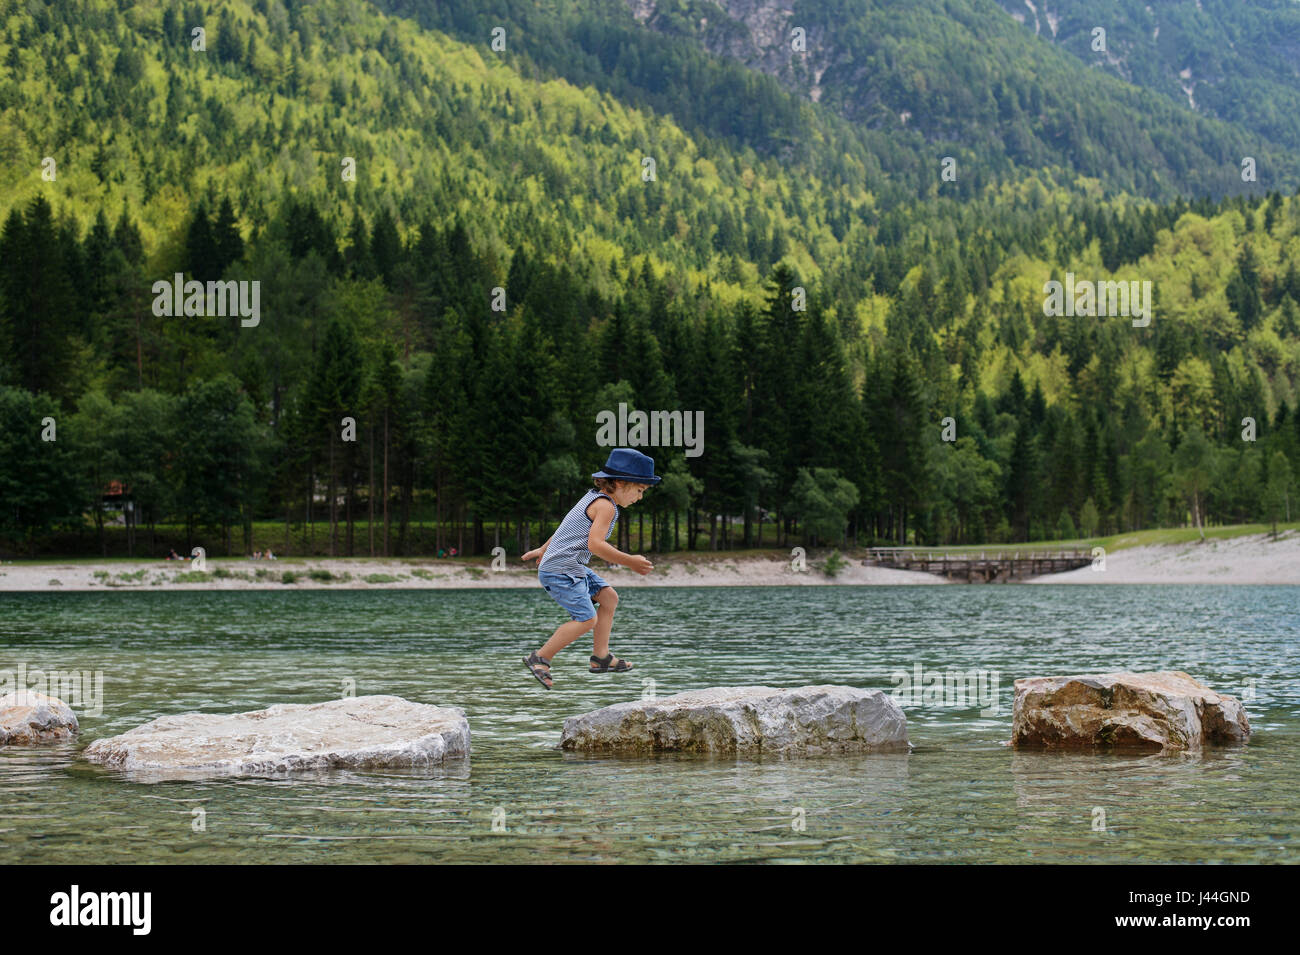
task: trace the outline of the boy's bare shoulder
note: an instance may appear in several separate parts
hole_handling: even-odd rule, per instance
[[[598,497],[589,504],[586,509],[586,513],[590,520],[598,516],[613,515],[615,505],[608,498],[602,497]]]

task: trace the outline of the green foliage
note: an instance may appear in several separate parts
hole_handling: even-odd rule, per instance
[[[792,505],[794,513],[799,516],[815,547],[819,538],[837,540],[842,536],[848,520],[848,514],[858,499],[858,490],[852,483],[842,478],[836,468],[799,468],[795,484],[792,490]]]
[[[208,56],[190,51],[182,14],[166,3],[78,2],[11,9],[0,43],[0,137],[56,153],[58,180],[41,180],[27,150],[13,150],[0,215],[0,547],[31,552],[90,524],[103,554],[124,517],[128,552],[156,547],[155,527],[174,521],[212,553],[251,552],[253,521],[283,521],[319,552],[315,524],[329,519],[328,551],[412,554],[428,517],[436,550],[452,541],[475,557],[491,548],[488,526],[534,529],[565,513],[605,455],[593,441],[595,413],[627,407],[704,413],[704,453],[655,449],[663,482],[619,522],[621,534],[645,514],[656,548],[737,545],[728,517],[741,516],[748,546],[765,513],[779,536],[931,543],[1007,540],[1064,531],[1063,513],[1087,535],[1165,524],[1261,520],[1287,508],[1300,464],[1300,199],[1277,192],[1188,201],[1174,192],[1234,193],[1239,132],[1198,116],[1116,83],[962,0],[942,7],[835,2],[798,11],[829,55],[843,56],[814,107],[791,92],[807,75],[767,78],[704,51],[718,36],[699,32],[699,4],[660,5],[647,30],[624,11],[577,0],[558,9],[506,0],[418,5],[425,26],[344,3],[212,5]],[[1153,322],[1044,316],[1043,284],[1070,271],[1088,279],[1150,279],[1158,292]],[[150,287],[175,274],[262,283],[262,323],[152,314]],[[964,173],[948,192],[936,185],[935,156],[950,147]],[[1257,158],[1281,184],[1295,171],[1264,142]],[[502,22],[512,39],[505,55],[486,50],[484,25]],[[1286,142],[1293,122],[1270,104],[1263,114]],[[357,160],[357,182],[342,181],[338,142]],[[373,540],[354,541],[353,523],[373,510]],[[659,181],[641,180],[639,158],[656,155]],[[1070,15],[1056,41],[1068,46],[1083,22]],[[1110,33],[1132,66],[1138,42]],[[495,287],[506,289],[504,313],[488,307]],[[43,419],[57,421],[58,440],[42,441]],[[355,419],[357,441],[342,440],[342,418]],[[956,441],[938,437],[944,418],[955,421]]]
[[[1300,146],[1300,89],[1287,81],[1295,60],[1294,36],[1300,35],[1300,11],[1285,0],[1258,0],[1252,3],[1218,0],[1152,5],[1142,0],[1077,0],[1059,10],[1053,7],[1050,25],[1046,7],[1030,8],[1020,0],[998,0],[1009,11],[1020,16],[1036,37],[1072,54],[1088,66],[1163,95],[1181,107],[1194,108],[1197,113],[1238,124],[1291,149]],[[1092,30],[1106,23],[1106,54],[1093,50]]]
[[[1080,514],[1080,521],[1079,525],[1084,538],[1091,538],[1096,534],[1100,521],[1100,515],[1092,498],[1088,498],[1083,504]]]
[[[877,195],[950,193],[966,200],[976,194],[981,177],[1007,175],[1017,168],[1059,165],[1131,192],[1164,196],[1243,189],[1234,164],[1221,161],[1243,140],[1271,142],[1263,150],[1288,183],[1296,182],[1295,140],[1278,137],[1297,126],[1282,104],[1296,102],[1295,90],[1279,80],[1255,88],[1268,107],[1268,123],[1246,107],[1245,89],[1210,94],[1218,104],[1242,94],[1235,108],[1214,113],[1240,126],[1207,118],[1169,100],[1179,78],[1167,75],[1143,90],[1095,69],[1079,27],[1115,21],[1110,3],[1090,18],[1065,16],[1074,37],[1066,50],[1053,49],[973,0],[897,4],[870,0],[823,0],[798,4],[788,20],[775,22],[775,41],[755,25],[753,9],[697,0],[652,6],[643,25],[625,5],[587,0],[556,6],[501,0],[448,0],[416,7],[418,22],[479,45],[495,25],[507,24],[508,51],[490,54],[521,71],[537,67],[580,88],[590,85],[620,101],[671,115],[697,138],[718,138],[735,148],[811,167],[816,176],[835,188],[866,178]],[[1254,13],[1245,49],[1270,48],[1270,70],[1249,69],[1251,75],[1291,76],[1283,45],[1272,42],[1270,16]],[[1180,47],[1159,44],[1160,55],[1149,56],[1151,28],[1144,22],[1115,42],[1141,51],[1124,59],[1123,80]],[[1200,88],[1230,86],[1217,49],[1197,62],[1217,67]],[[807,30],[808,54],[790,57],[788,29],[796,23]],[[940,183],[936,156],[958,157],[958,181]],[[716,242],[733,250],[742,244],[724,218]],[[1198,15],[1181,13],[1184,40],[1204,25]],[[405,14],[412,6],[398,0],[380,0],[383,8]],[[780,259],[778,228],[772,234],[771,262]],[[1234,10],[1217,16],[1219,23],[1243,20]],[[1129,0],[1136,21],[1144,18],[1137,0]],[[1202,31],[1189,45],[1212,45]],[[1132,35],[1145,26],[1146,34],[1134,45]],[[1235,52],[1234,65],[1250,57]]]
[[[1269,462],[1268,477],[1264,495],[1264,506],[1267,519],[1272,523],[1275,537],[1277,532],[1277,522],[1281,519],[1290,520],[1291,497],[1294,480],[1291,466],[1284,453],[1280,450],[1274,452]]]
[[[67,438],[59,442],[57,428],[58,405],[43,395],[33,395],[19,389],[0,387],[0,503],[0,537],[34,545],[36,537],[60,526],[76,527],[80,524],[80,497],[75,475],[76,453]],[[43,440],[42,435],[52,425],[54,440]]]
[[[833,549],[832,552],[826,560],[822,569],[826,575],[833,578],[836,577],[843,568],[849,565],[849,561],[843,558],[838,549]]]

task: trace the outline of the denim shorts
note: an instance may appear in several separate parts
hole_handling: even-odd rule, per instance
[[[609,586],[606,581],[588,567],[584,579],[576,579],[566,574],[539,571],[538,575],[539,581],[555,601],[576,621],[589,621],[597,615],[592,599],[601,589]]]

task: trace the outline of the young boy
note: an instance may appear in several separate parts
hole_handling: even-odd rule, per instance
[[[606,542],[617,522],[618,506],[626,507],[640,499],[648,485],[657,484],[662,479],[654,474],[654,459],[631,448],[616,448],[612,450],[603,469],[592,475],[595,485],[570,510],[546,544],[521,556],[524,562],[539,557],[538,579],[555,601],[572,616],[572,621],[561,625],[542,648],[523,659],[526,666],[548,691],[553,686],[549,666],[554,655],[594,626],[594,643],[589,670],[593,673],[627,672],[633,665],[608,653],[608,643],[618,599],[616,591],[587,566],[592,554],[645,575],[654,567],[645,556],[625,554]]]

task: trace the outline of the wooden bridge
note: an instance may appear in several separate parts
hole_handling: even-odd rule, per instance
[[[925,572],[968,582],[1005,582],[1075,569],[1093,563],[1090,551],[1006,550],[960,551],[908,548],[872,548],[863,564]]]

